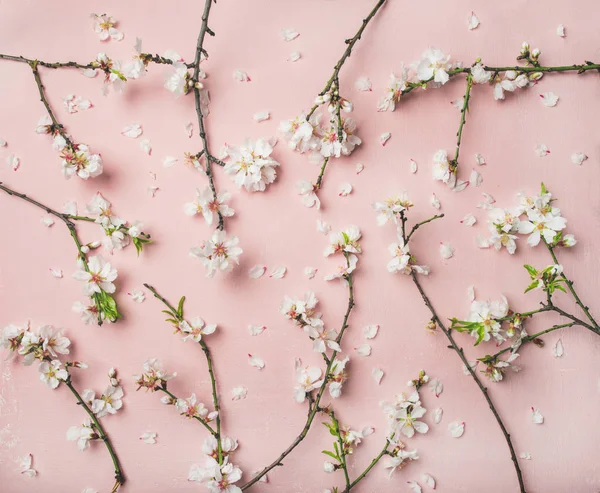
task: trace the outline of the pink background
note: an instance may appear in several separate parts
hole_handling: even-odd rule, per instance
[[[200,149],[192,97],[174,98],[162,87],[164,67],[152,66],[146,78],[130,83],[124,95],[101,96],[101,80],[89,80],[72,70],[41,71],[50,101],[71,135],[104,156],[105,175],[87,182],[62,179],[59,160],[47,137],[34,134],[36,123],[44,113],[30,69],[24,64],[0,62],[0,136],[10,143],[0,150],[0,180],[60,210],[66,200],[78,200],[80,211],[98,189],[104,193],[120,217],[142,220],[156,242],[137,259],[132,248],[110,258],[119,269],[118,301],[126,319],[115,325],[84,326],[70,306],[82,297],[80,284],[69,277],[74,270],[74,246],[62,223],[48,229],[41,224],[42,211],[0,194],[0,323],[50,324],[66,328],[75,346],[74,356],[91,366],[76,379],[81,388],[104,389],[110,366],[117,366],[126,392],[124,411],[103,420],[128,476],[123,492],[197,491],[201,486],[186,481],[189,466],[200,461],[205,430],[159,403],[159,396],[136,391],[131,377],[148,357],[158,357],[179,376],[171,385],[178,396],[194,391],[208,404],[210,398],[206,366],[198,345],[181,343],[164,321],[159,303],[150,298],[138,305],[125,294],[149,281],[171,300],[187,295],[187,316],[200,315],[220,328],[209,340],[223,397],[223,432],[240,440],[235,459],[248,478],[287,447],[304,425],[307,408],[292,401],[294,357],[321,364],[305,335],[277,312],[283,296],[316,291],[327,323],[338,327],[348,299],[344,286],[321,280],[334,263],[321,255],[327,239],[315,230],[316,218],[322,216],[336,229],[355,223],[363,230],[363,253],[355,279],[357,305],[343,346],[351,354],[350,379],[335,407],[344,423],[376,427],[350,460],[351,475],[358,475],[383,445],[386,421],[377,403],[407,389],[404,384],[422,369],[444,381],[445,390],[438,399],[426,389],[422,392],[430,433],[406,441],[422,458],[388,480],[380,464],[355,491],[410,491],[406,482],[430,472],[442,492],[517,492],[516,479],[505,442],[480,393],[441,334],[429,335],[423,328],[430,316],[409,278],[385,272],[393,227],[379,228],[370,204],[406,188],[416,205],[412,216],[419,221],[435,213],[428,200],[435,191],[447,216],[418,233],[412,249],[433,271],[423,283],[443,317],[468,315],[467,285],[475,285],[479,299],[507,296],[516,311],[535,308],[538,294],[520,295],[528,279],[522,263],[550,264],[546,251],[521,246],[516,256],[476,249],[474,237],[485,230],[486,212],[476,208],[483,191],[493,194],[499,206],[513,206],[516,191],[536,192],[542,179],[553,192],[579,244],[560,258],[594,312],[600,314],[593,302],[599,288],[596,246],[600,231],[598,112],[598,74],[548,76],[536,87],[494,102],[490,87],[475,87],[462,148],[461,172],[466,180],[478,151],[487,159],[482,187],[455,194],[430,178],[430,161],[437,148],[453,150],[459,114],[448,102],[463,95],[464,83],[456,79],[442,89],[411,95],[393,114],[375,112],[391,71],[417,58],[429,44],[468,64],[480,55],[487,64],[511,65],[524,39],[541,49],[545,65],[600,59],[596,1],[434,1],[422,4],[390,0],[371,25],[341,74],[342,92],[353,101],[363,145],[350,157],[332,163],[326,175],[320,212],[304,208],[294,190],[295,181],[315,178],[318,170],[280,142],[273,155],[282,163],[277,182],[263,195],[238,191],[220,168],[216,170],[217,187],[232,191],[236,216],[227,222],[228,232],[239,236],[244,253],[238,270],[209,280],[199,262],[187,256],[189,248],[209,236],[211,229],[199,218],[187,218],[181,209],[207,180],[179,163],[169,170],[162,167],[162,157]],[[373,0],[221,1],[214,7],[210,24],[218,36],[207,40],[211,113],[207,121],[212,148],[239,144],[244,137],[278,136],[278,123],[307,109],[326,79]],[[529,492],[598,492],[599,340],[582,328],[547,335],[545,349],[528,346],[521,351],[522,372],[490,387],[492,396],[513,437],[517,453],[530,452],[532,461],[520,461]],[[50,2],[5,0],[0,5],[0,50],[47,60],[89,61],[101,50],[116,59],[129,60],[136,35],[143,39],[145,52],[160,53],[171,47],[191,61],[203,2],[83,1]],[[66,429],[84,419],[66,388],[51,392],[39,382],[36,370],[2,360],[0,475],[3,492],[78,492],[89,486],[106,493],[112,484],[112,463],[100,443],[83,453],[65,439]],[[325,475],[320,450],[330,445],[330,436],[317,420],[308,437],[285,462],[251,492],[313,492],[342,483],[341,474]],[[87,16],[103,10],[119,19],[125,41],[100,43]],[[284,280],[249,280],[246,270],[258,263],[288,266]],[[356,356],[351,349],[363,341],[361,327],[374,323],[382,325],[369,358]],[[69,92],[92,99],[94,109],[67,115],[61,101]],[[12,459],[32,452],[38,478],[22,477]],[[120,136],[121,128],[133,122],[142,123],[144,135],[135,141]],[[458,336],[471,359],[493,351],[493,346],[473,349],[469,336]],[[451,439],[446,426],[452,421],[466,421],[466,432],[461,439]],[[443,262],[437,252],[440,240],[456,246],[456,257]],[[561,96],[556,108],[543,107],[538,95],[549,90]],[[359,92],[353,86],[359,75],[372,78],[373,92]],[[231,402],[230,390],[240,384],[249,388],[247,400]],[[263,357],[267,366],[261,372],[247,365],[247,352]],[[286,26],[300,31],[300,38],[286,44],[278,32]],[[146,446],[138,438],[145,430],[158,432],[158,444]],[[466,22],[471,9],[482,19],[478,30],[468,32]],[[543,426],[533,425],[528,412],[533,405],[546,417]],[[571,164],[570,155],[578,150],[591,156],[581,167]],[[346,180],[354,185],[352,196],[338,198],[338,186]],[[21,158],[21,168],[15,173],[4,162],[12,152]],[[253,82],[237,83],[231,74],[237,68],[247,71]],[[139,139],[149,137],[154,148],[149,158],[139,149]],[[100,237],[95,225],[79,228],[87,241]],[[538,143],[547,143],[552,153],[542,160],[533,151]],[[554,359],[550,350],[561,336],[566,355]],[[469,211],[480,220],[470,229],[458,222]],[[268,325],[263,336],[250,337],[248,324]],[[441,424],[433,425],[430,412],[440,405],[445,411]],[[530,333],[557,321],[551,316],[529,325]],[[270,110],[271,120],[257,125],[253,113]],[[316,278],[308,281],[302,271],[307,265],[320,268]],[[386,371],[379,387],[370,375],[374,366]],[[385,147],[378,145],[378,136],[388,130],[393,136]],[[49,267],[64,269],[65,279],[52,278]],[[194,138],[188,140],[183,125],[194,121]],[[292,51],[301,51],[302,59],[295,63],[285,61]],[[554,33],[560,22],[568,28],[565,40]],[[409,174],[410,157],[421,165],[416,175]],[[146,191],[150,185],[161,187],[154,199]],[[355,175],[356,162],[366,165],[363,174]]]

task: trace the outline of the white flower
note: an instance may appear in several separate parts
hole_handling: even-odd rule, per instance
[[[218,193],[216,199],[210,187],[207,187],[202,190],[196,188],[196,199],[194,202],[186,203],[184,206],[184,213],[191,216],[201,213],[206,221],[208,225],[213,225],[214,215],[219,213],[224,217],[229,217],[233,216],[235,212],[233,208],[229,207],[225,202],[229,200],[231,196],[228,192],[222,192]]]
[[[302,180],[296,183],[296,187],[298,194],[302,196],[302,201],[305,206],[310,208],[314,206],[316,209],[320,209],[320,201],[316,193],[316,187],[310,182],[306,180]]]
[[[243,491],[237,486],[234,483],[240,480],[242,476],[242,472],[240,468],[230,463],[226,460],[221,466],[216,465],[213,470],[206,484],[206,486],[211,493],[240,493]]]
[[[508,302],[504,296],[500,301],[472,301],[470,309],[470,313],[468,317],[468,322],[475,322],[479,323],[482,329],[481,333],[475,329],[471,331],[471,335],[479,340],[489,341],[492,336],[499,342],[504,342],[506,338],[501,329],[501,322],[497,320],[507,316],[509,309]]]
[[[403,394],[399,395],[394,403],[390,404],[386,403],[382,403],[383,409],[387,416],[390,429],[390,433],[397,435],[402,434],[409,438],[413,436],[415,432],[422,433],[426,433],[429,429],[428,424],[417,420],[426,414],[426,409],[421,406],[418,392],[416,391],[408,398]]]
[[[434,82],[443,85],[449,80],[449,76],[447,72],[451,66],[449,62],[450,56],[444,54],[441,50],[430,48],[423,53],[422,58],[418,63],[416,67],[416,71],[418,78],[422,81],[426,81],[433,78]]]
[[[255,142],[249,139],[244,140],[240,147],[227,147],[227,154],[229,159],[224,168],[225,172],[233,177],[234,181],[239,188],[243,187],[248,191],[264,191],[267,185],[273,183],[276,177],[276,168],[280,164],[271,157],[273,148],[269,142],[265,138],[260,138]]]
[[[508,369],[510,369],[515,372],[519,371],[521,367],[511,364],[513,361],[519,357],[519,353],[512,353],[505,361],[499,359],[492,362],[486,364],[486,368],[483,373],[494,382],[498,382],[502,380],[505,373]]]
[[[309,336],[309,337],[313,339],[313,351],[321,353],[325,353],[328,348],[338,352],[342,350],[336,340],[338,335],[335,329],[326,329],[321,319],[313,321],[313,324],[306,326],[305,329]]]
[[[358,261],[358,257],[353,254],[349,254],[342,264],[337,266],[337,271],[324,277],[324,280],[329,281],[340,278],[340,279],[344,279],[355,270]]]
[[[235,235],[227,239],[225,231],[219,230],[215,230],[210,239],[204,242],[198,247],[192,247],[190,251],[190,256],[200,259],[208,270],[207,277],[213,277],[218,270],[225,272],[231,270],[234,263],[239,264],[239,257],[244,251],[238,246],[239,240]]]
[[[94,323],[98,320],[98,309],[94,303],[90,301],[86,304],[78,301],[72,305],[72,309],[75,313],[79,313],[84,323],[87,325]]]
[[[433,157],[433,166],[432,171],[433,179],[448,184],[454,176],[454,172],[448,159],[447,150],[438,150]]]
[[[297,385],[294,388],[294,399],[301,404],[306,398],[306,394],[318,388],[323,384],[322,373],[321,369],[317,367],[311,367],[309,366],[303,367],[300,359],[297,358],[295,362],[296,378]]]
[[[217,414],[216,412],[210,412],[203,403],[197,400],[195,393],[193,393],[188,399],[177,399],[175,406],[181,415],[191,418],[198,418],[206,422],[211,421],[216,418]]]
[[[377,224],[381,226],[387,223],[390,219],[397,223],[397,214],[415,205],[408,199],[408,195],[406,190],[397,196],[388,198],[381,202],[376,202],[373,206],[374,210],[378,213],[377,220]]]
[[[204,321],[201,317],[194,317],[189,323],[184,320],[180,322],[178,327],[181,332],[187,335],[181,340],[185,341],[192,340],[195,342],[200,342],[202,338],[202,335],[208,335],[214,333],[217,327],[216,324],[210,324],[206,325]]]
[[[559,98],[557,95],[552,92],[547,92],[545,93],[540,95],[543,104],[548,107],[552,107],[556,106],[557,102],[558,102]]]
[[[317,130],[320,117],[314,113],[308,121],[304,113],[303,113],[292,120],[280,121],[279,129],[284,135],[284,137],[291,149],[297,150],[301,153],[317,150],[320,146],[320,141]]]
[[[82,267],[71,276],[77,280],[84,282],[84,294],[91,296],[95,293],[100,293],[103,291],[110,294],[115,292],[115,286],[113,282],[117,277],[117,270],[112,268],[111,264],[107,262],[100,256],[91,256],[88,261],[88,270]]]
[[[171,66],[170,70],[165,77],[164,87],[173,93],[177,97],[187,94],[190,88],[188,83],[190,79],[190,74],[186,65],[186,64],[180,61],[175,61]]]
[[[310,291],[305,294],[304,299],[296,299],[285,296],[280,308],[280,313],[286,316],[286,318],[296,321],[297,324],[303,326],[313,324],[315,319],[319,319],[320,315],[315,313],[315,309],[318,301],[313,292]]]
[[[116,41],[121,41],[124,37],[123,33],[114,27],[118,23],[113,17],[106,14],[92,14],[92,18],[94,19],[94,31],[99,35],[100,40],[105,41],[109,39],[112,39]]]
[[[59,354],[69,354],[69,347],[71,343],[69,339],[63,336],[63,332],[60,328],[55,331],[52,326],[47,325],[39,328],[38,334],[42,342],[42,349],[48,352],[52,357],[57,358]]]
[[[349,356],[343,359],[344,360],[335,359],[331,367],[329,385],[328,385],[330,396],[334,398],[337,398],[341,396],[342,388],[343,383],[347,380],[347,374],[345,370],[345,367],[349,360]]]
[[[505,100],[505,91],[513,92],[519,87],[515,81],[516,75],[513,71],[508,71],[504,73],[504,78],[502,79],[498,76],[496,76],[493,94],[495,100]]]
[[[491,80],[492,72],[486,71],[483,67],[483,63],[476,63],[471,69],[471,73],[474,83],[478,84],[482,84],[487,83]]]
[[[361,237],[360,229],[356,226],[352,225],[340,232],[331,233],[329,238],[330,244],[325,250],[324,255],[329,256],[339,252],[354,253],[360,253],[361,249],[358,242]]]
[[[97,438],[97,435],[89,418],[87,418],[81,426],[74,426],[70,427],[67,431],[67,440],[77,442],[77,446],[80,451],[84,451],[89,448],[91,440]]]
[[[91,154],[87,145],[83,144],[73,144],[63,148],[61,153],[62,163],[62,169],[64,176],[68,179],[75,175],[85,180],[99,176],[103,171],[102,157],[98,154]]]
[[[544,214],[536,210],[531,210],[527,211],[528,221],[522,221],[520,229],[521,234],[530,234],[527,240],[528,244],[532,246],[538,245],[542,236],[547,243],[552,243],[558,232],[562,230],[566,227],[567,220],[559,215],[560,211],[552,207],[552,211]]]
[[[176,373],[170,374],[165,371],[160,360],[156,358],[152,358],[145,361],[143,367],[144,372],[136,375],[134,377],[139,388],[143,387],[151,391],[155,391],[166,386],[166,382],[176,376]]]
[[[396,455],[389,456],[385,464],[385,468],[390,469],[389,475],[390,479],[392,475],[397,468],[400,469],[406,465],[406,463],[419,459],[418,455],[416,450],[408,451],[401,448],[394,453]]]
[[[428,275],[430,271],[429,266],[424,265],[422,266],[414,264],[414,260],[410,253],[409,244],[405,245],[403,240],[399,237],[399,242],[390,244],[388,249],[393,258],[388,262],[387,267],[388,272],[393,273],[400,273],[408,275],[414,270],[417,274]]]
[[[69,376],[68,372],[62,367],[62,363],[58,360],[53,360],[51,361],[42,361],[39,366],[40,380],[52,389],[56,389],[61,381],[66,381]]]
[[[407,89],[409,80],[409,70],[402,65],[400,77],[397,77],[393,72],[390,76],[390,82],[383,97],[378,103],[377,110],[380,111],[395,111],[395,105],[400,101],[403,91]]]
[[[323,132],[321,136],[321,145],[320,152],[323,157],[339,157],[342,155],[348,156],[352,153],[356,146],[362,143],[361,139],[353,134],[356,130],[356,122],[350,118],[342,119],[341,140],[339,140],[338,123],[336,118],[331,120],[329,129]]]
[[[122,406],[122,399],[124,395],[122,387],[109,385],[107,388],[99,399],[95,399],[92,404],[92,411],[100,418],[108,414],[115,414]]]

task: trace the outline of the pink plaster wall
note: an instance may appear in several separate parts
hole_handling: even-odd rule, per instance
[[[69,199],[84,205],[98,189],[110,199],[120,217],[143,220],[156,242],[137,259],[132,249],[110,258],[119,269],[118,298],[126,319],[116,325],[84,326],[70,308],[82,287],[69,277],[74,268],[74,247],[63,225],[44,228],[40,210],[0,194],[0,324],[31,322],[66,327],[75,345],[75,356],[91,365],[76,383],[102,389],[110,366],[118,367],[126,391],[125,410],[104,420],[129,478],[122,493],[204,490],[186,479],[190,464],[199,461],[205,430],[160,404],[158,396],[136,392],[131,377],[148,357],[157,356],[180,376],[171,384],[177,394],[197,393],[209,402],[209,381],[199,347],[181,343],[162,320],[158,302],[133,303],[126,293],[149,281],[171,299],[188,296],[188,313],[219,324],[219,331],[210,341],[224,398],[224,431],[241,442],[235,459],[248,478],[287,447],[304,425],[306,408],[291,399],[294,357],[318,365],[306,336],[277,313],[282,297],[315,290],[329,325],[339,325],[347,301],[344,286],[324,282],[321,275],[333,264],[321,255],[327,239],[315,230],[316,218],[321,215],[337,229],[356,223],[363,230],[363,253],[355,279],[357,305],[344,346],[350,350],[363,340],[360,329],[371,322],[382,325],[370,358],[352,357],[351,378],[336,406],[343,421],[358,427],[373,425],[376,430],[351,459],[351,471],[358,474],[384,444],[385,420],[377,402],[393,397],[421,368],[445,382],[441,397],[423,391],[425,408],[444,407],[444,420],[427,434],[408,441],[422,458],[388,480],[380,464],[356,491],[410,491],[406,482],[432,473],[441,492],[514,492],[518,487],[505,442],[481,395],[442,336],[422,330],[429,316],[409,278],[386,273],[387,246],[393,239],[393,228],[378,228],[370,204],[406,188],[416,205],[413,216],[421,220],[435,213],[428,200],[435,191],[447,217],[427,227],[414,241],[413,250],[432,267],[432,275],[423,282],[443,316],[467,316],[467,286],[475,284],[479,298],[498,298],[503,292],[517,311],[529,309],[539,301],[537,294],[520,295],[528,279],[522,263],[549,264],[546,251],[521,247],[516,256],[476,249],[474,235],[485,230],[485,212],[475,208],[485,190],[501,205],[512,205],[516,191],[536,192],[541,180],[554,192],[579,244],[560,258],[596,314],[599,283],[596,247],[600,232],[598,100],[598,74],[554,76],[497,104],[488,87],[475,87],[462,150],[467,175],[477,151],[486,157],[483,187],[455,194],[430,178],[430,158],[438,148],[453,149],[459,114],[448,102],[462,95],[464,87],[457,79],[441,89],[412,96],[393,113],[376,113],[376,104],[392,71],[419,57],[427,45],[437,46],[467,64],[480,55],[488,64],[511,64],[525,39],[542,49],[544,62],[554,65],[600,59],[597,1],[454,0],[420,3],[390,0],[370,26],[342,73],[342,92],[354,101],[363,145],[353,155],[330,166],[322,193],[323,211],[304,209],[293,188],[297,179],[314,178],[318,169],[280,143],[273,154],[282,164],[277,182],[264,194],[246,194],[217,169],[217,186],[234,192],[232,203],[237,212],[227,229],[240,238],[244,253],[238,270],[207,280],[200,262],[187,256],[189,247],[210,236],[204,221],[184,216],[182,206],[206,180],[180,163],[168,170],[161,165],[162,157],[200,149],[198,138],[188,139],[183,126],[196,117],[190,96],[175,100],[162,86],[164,68],[155,66],[144,80],[133,82],[124,95],[101,96],[100,81],[87,79],[74,71],[41,71],[51,103],[72,134],[104,155],[106,173],[95,181],[63,180],[58,159],[45,137],[33,132],[44,111],[27,65],[0,62],[0,136],[10,144],[0,150],[0,180],[59,209]],[[309,107],[344,48],[343,39],[353,34],[373,0],[219,1],[210,19],[217,36],[207,41],[211,59],[205,64],[212,100],[208,126],[213,149],[225,142],[236,145],[245,137],[278,136],[278,123]],[[518,453],[529,452],[533,460],[520,462],[530,493],[599,492],[600,470],[598,465],[599,339],[575,327],[561,333],[566,355],[555,359],[550,351],[559,334],[548,335],[545,348],[522,348],[522,371],[489,388],[512,435]],[[144,40],[144,51],[159,53],[170,47],[192,60],[203,2],[4,0],[0,5],[0,51],[51,60],[90,60],[102,49],[115,59],[129,59],[136,35]],[[83,454],[64,438],[67,428],[84,417],[65,388],[52,392],[38,381],[37,370],[2,360],[0,480],[4,492],[78,492],[89,486],[106,493],[112,484],[110,459],[99,443]],[[322,451],[331,439],[318,422],[307,438],[256,492],[316,493],[342,479],[322,472]],[[105,11],[118,18],[126,39],[101,45],[91,27],[89,13]],[[284,280],[249,280],[246,270],[258,263],[288,266]],[[154,145],[151,158],[142,153],[138,141],[122,138],[120,129],[135,120]],[[71,92],[91,99],[95,108],[72,116],[63,111],[61,99]],[[32,452],[39,477],[22,478],[12,459]],[[554,109],[542,106],[538,94],[553,90],[562,99]],[[460,440],[449,437],[447,423],[465,420],[467,430]],[[456,246],[456,257],[442,262],[437,251],[440,240]],[[486,354],[466,336],[457,336],[471,359]],[[231,403],[229,391],[238,384],[249,388],[248,399]],[[247,352],[264,358],[267,367],[260,372],[246,365]],[[359,75],[372,78],[373,92],[359,92],[353,86]],[[278,31],[289,26],[301,32],[299,39],[285,44]],[[473,9],[482,21],[479,30],[468,32],[465,19]],[[137,438],[147,429],[159,433],[157,445],[145,445]],[[530,422],[529,407],[538,407],[547,419],[541,427]],[[255,339],[248,334],[247,324],[266,324],[269,330]],[[350,197],[339,198],[336,189],[346,180],[356,188]],[[569,159],[574,151],[586,152],[591,158],[578,168]],[[253,82],[239,84],[231,75],[238,67],[248,72]],[[3,163],[10,152],[22,158],[17,173]],[[542,141],[551,148],[551,155],[540,160],[533,149]],[[370,370],[376,366],[386,371],[381,386],[374,385]],[[473,229],[458,222],[469,211],[480,220]],[[272,119],[257,125],[251,115],[269,109]],[[160,189],[154,199],[147,194],[153,171]],[[378,145],[378,136],[388,130],[393,136],[385,148]],[[313,281],[302,274],[306,265],[320,268]],[[53,279],[47,268],[62,267],[65,279]],[[565,40],[554,33],[560,22],[568,28]],[[409,173],[410,157],[421,165],[416,176]],[[297,49],[303,56],[297,63],[285,61]],[[83,228],[85,238],[97,238],[97,229]],[[366,165],[363,174],[355,175],[356,162]]]

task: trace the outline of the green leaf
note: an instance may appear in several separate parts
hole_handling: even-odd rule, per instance
[[[338,460],[338,457],[332,452],[327,450],[323,450],[322,453],[328,456],[334,458],[332,459]]]
[[[534,279],[538,274],[538,272],[533,266],[526,264],[525,263],[524,267],[528,272],[532,279]]]
[[[535,281],[529,285],[524,292],[525,293],[529,292],[530,291],[537,288],[539,283],[538,281]]]
[[[547,194],[548,192],[548,191],[544,183],[542,181],[541,186],[541,193],[543,194]]]
[[[183,308],[185,300],[185,296],[182,296],[180,300],[179,301],[177,309],[177,313],[182,319],[183,315]]]

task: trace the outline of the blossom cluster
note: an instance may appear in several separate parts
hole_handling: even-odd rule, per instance
[[[220,438],[220,448],[217,439],[212,435],[206,438],[202,446],[202,451],[204,455],[204,461],[203,465],[196,464],[192,465],[188,476],[188,480],[193,482],[204,483],[210,493],[241,493],[242,489],[234,484],[242,478],[242,473],[241,469],[233,464],[230,459],[230,455],[237,449],[238,445],[237,440],[227,437]],[[219,453],[221,456],[221,464],[219,461]]]
[[[232,177],[232,179],[239,188],[244,188],[250,192],[262,192],[266,190],[266,187],[275,181],[277,174],[276,170],[280,163],[275,160],[271,155],[273,152],[273,146],[270,141],[264,138],[260,138],[255,141],[246,138],[239,147],[227,146],[222,150],[226,161],[224,168],[225,173]]]
[[[190,249],[190,256],[200,260],[207,270],[207,277],[213,277],[217,271],[226,272],[232,270],[234,265],[239,263],[239,257],[244,251],[238,246],[239,242],[238,237],[234,235],[228,238],[226,232],[222,230],[215,230],[209,239],[203,242],[199,246],[195,246]]]
[[[571,234],[562,234],[568,222],[561,214],[561,210],[553,205],[554,200],[551,194],[542,183],[539,195],[529,196],[522,194],[518,195],[519,203],[516,207],[508,208],[490,208],[488,225],[492,235],[488,238],[478,238],[478,244],[480,248],[486,248],[491,246],[498,250],[504,247],[511,254],[516,253],[518,234],[529,235],[526,242],[531,246],[537,246],[541,241],[551,246],[559,246],[570,247],[576,245],[576,238]]]
[[[381,226],[384,225],[391,220],[396,225],[397,241],[389,245],[388,250],[392,258],[387,265],[388,272],[393,273],[402,273],[408,276],[413,271],[419,274],[428,275],[430,271],[430,267],[426,265],[418,265],[415,258],[410,252],[410,246],[405,240],[404,224],[406,220],[406,216],[410,208],[414,206],[413,202],[409,200],[407,192],[405,191],[396,196],[388,198],[381,202],[377,202],[373,204],[373,208],[377,214],[377,224]]]
[[[328,429],[331,435],[335,437],[333,444],[333,451],[323,449],[322,453],[335,460],[335,464],[329,461],[325,461],[323,465],[324,472],[331,473],[346,465],[346,456],[354,453],[355,447],[359,445],[364,438],[373,433],[373,428],[368,427],[360,431],[354,430],[349,425],[342,425],[332,416],[332,423],[323,422]],[[326,409],[324,412],[327,413]]]

